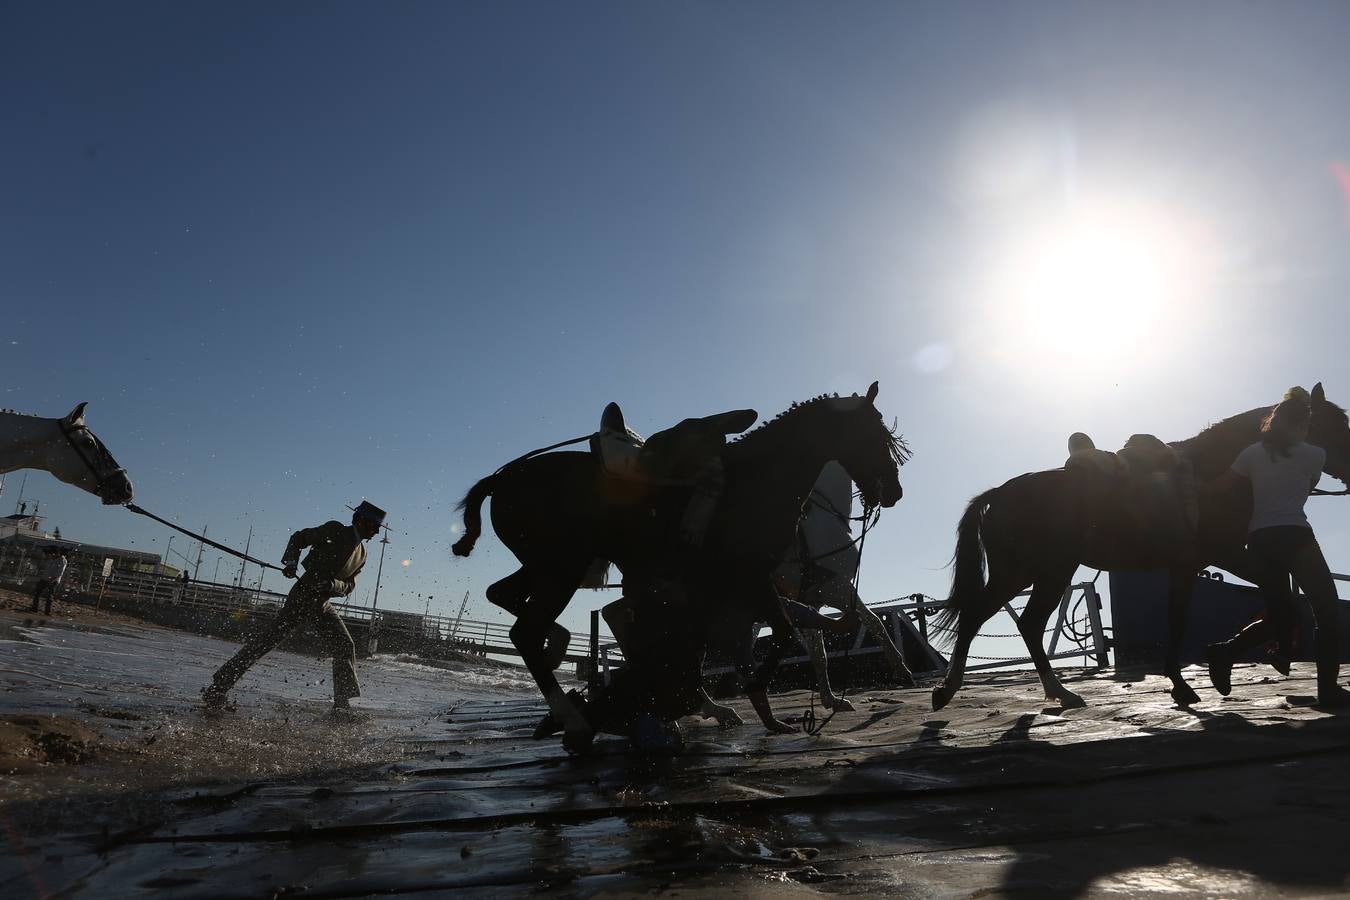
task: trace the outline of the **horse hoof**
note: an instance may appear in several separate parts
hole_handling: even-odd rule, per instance
[[[826,708],[836,712],[851,712],[856,710],[851,701],[846,698],[833,698],[831,703],[824,704]]]
[[[1086,704],[1082,697],[1071,692],[1067,692],[1063,695],[1052,699],[1056,700],[1064,709],[1084,708]]]
[[[564,732],[563,747],[569,754],[580,755],[588,754],[593,747],[594,737],[594,732],[587,730]]]
[[[949,703],[955,692],[949,692],[945,687],[939,687],[933,689],[932,696],[932,708],[934,712],[942,709]]]
[[[1182,707],[1189,707],[1200,702],[1200,696],[1187,684],[1183,682],[1174,686],[1170,694],[1176,704]]]
[[[532,734],[532,739],[539,740],[556,734],[563,728],[558,720],[549,712],[537,724]]]

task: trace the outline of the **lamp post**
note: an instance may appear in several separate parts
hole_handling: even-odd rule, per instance
[[[161,566],[161,575],[163,564],[169,563],[169,553],[171,552],[172,542],[175,536],[171,534],[166,545],[166,547]]]
[[[381,580],[382,570],[382,565],[385,552],[385,547],[390,543],[388,539],[387,530],[380,541],[381,547],[381,552],[377,569],[377,578],[374,595],[372,601],[372,616],[377,606]]]

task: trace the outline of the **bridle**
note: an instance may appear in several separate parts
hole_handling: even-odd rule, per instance
[[[126,477],[126,469],[118,466],[108,450],[85,424],[68,426],[64,420],[60,420],[58,424],[65,439],[96,480],[95,491],[99,496],[103,496],[104,489],[111,481],[119,476]],[[107,463],[111,463],[113,468],[100,468],[75,436],[81,433],[87,435]]]

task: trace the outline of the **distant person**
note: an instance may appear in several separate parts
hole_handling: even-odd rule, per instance
[[[339,615],[329,601],[332,596],[350,596],[366,560],[364,542],[377,534],[385,518],[385,511],[363,500],[354,511],[350,526],[334,521],[292,534],[282,558],[283,576],[296,579],[298,562],[302,548],[311,547],[303,562],[304,572],[289,592],[285,604],[272,622],[249,637],[239,651],[216,672],[210,685],[202,690],[203,702],[209,710],[227,707],[229,690],[250,667],[300,625],[311,624],[319,631],[332,658],[334,710],[348,709],[350,698],[361,695],[355,669],[355,644]]]
[[[39,579],[33,590],[31,612],[38,612],[41,597],[45,594],[45,615],[51,615],[53,599],[59,588],[67,566],[67,560],[62,550],[54,545],[43,548],[45,558],[42,565]]]
[[[178,590],[177,603],[182,604],[186,599],[187,588],[190,582],[190,577],[185,568],[180,574],[178,581]]]
[[[799,524],[797,553],[775,572],[775,584],[781,594],[814,610],[829,606],[856,615],[859,622],[873,638],[899,684],[912,687],[914,679],[884,622],[862,602],[853,583],[860,561],[859,551],[850,531],[853,484],[847,472],[837,461],[826,464],[804,506],[804,514]],[[797,637],[810,656],[822,703],[828,709],[853,710],[851,702],[834,694],[829,680],[827,655],[822,630],[796,626]]]
[[[1312,405],[1307,392],[1298,387],[1290,389],[1262,425],[1262,439],[1243,450],[1213,488],[1221,491],[1245,480],[1251,481],[1253,508],[1248,530],[1247,547],[1267,599],[1266,615],[1228,640],[1208,647],[1209,674],[1217,691],[1226,696],[1231,690],[1231,665],[1244,651],[1272,641],[1278,646],[1272,664],[1286,672],[1294,619],[1289,581],[1291,576],[1310,602],[1316,622],[1318,706],[1342,706],[1350,702],[1350,692],[1339,686],[1339,603],[1331,573],[1303,509],[1307,498],[1320,479],[1326,459],[1325,450],[1306,442]]]

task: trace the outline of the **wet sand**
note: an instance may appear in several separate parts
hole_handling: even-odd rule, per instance
[[[1161,678],[1101,673],[1072,682],[1090,706],[1075,711],[1048,707],[1032,677],[1018,673],[974,679],[947,709],[933,714],[926,690],[860,692],[857,712],[837,715],[821,736],[768,737],[754,724],[729,730],[687,719],[688,752],[675,759],[641,759],[619,739],[601,739],[592,757],[569,758],[555,742],[528,739],[541,708],[515,673],[447,672],[387,659],[360,663],[365,713],[353,722],[328,719],[325,663],[280,652],[240,683],[241,712],[212,721],[195,712],[195,693],[232,644],[130,624],[42,623],[0,611],[5,653],[0,679],[0,716],[53,716],[96,733],[87,757],[25,762],[0,782],[7,849],[0,863],[3,896],[341,897],[386,894],[497,896],[545,890],[566,896],[896,895],[913,897],[1034,896],[1332,896],[1345,892],[1350,876],[1350,715],[1331,715],[1304,704],[1314,689],[1311,665],[1298,664],[1289,679],[1257,666],[1236,669],[1232,697],[1220,699],[1197,669],[1187,673],[1205,700],[1191,711],[1174,708]],[[775,698],[782,713],[799,713],[810,698],[802,692]]]

